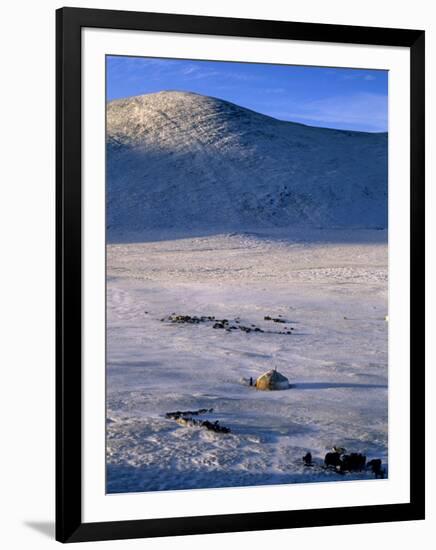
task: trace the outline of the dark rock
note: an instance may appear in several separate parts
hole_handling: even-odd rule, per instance
[[[213,431],[219,433],[230,433],[230,429],[227,427],[221,426],[218,421],[213,422],[213,423],[207,420],[200,422],[201,426],[211,431]]]
[[[213,411],[213,409],[200,409],[196,411],[179,411],[166,413],[165,417],[175,420],[179,424],[186,427],[200,427],[219,433],[230,433],[230,428],[220,425],[218,420],[213,422],[206,420],[197,420],[191,417],[193,416]]]
[[[173,419],[177,419],[183,417],[189,417],[207,413],[211,413],[213,412],[213,408],[203,408],[198,410],[190,411],[191,410],[185,411],[181,411],[169,412],[165,414],[165,417],[168,418]]]

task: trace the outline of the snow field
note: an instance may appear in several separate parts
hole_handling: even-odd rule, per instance
[[[144,491],[360,479],[373,479],[369,473],[339,475],[321,468],[323,456],[334,445],[344,446],[349,452],[363,452],[369,458],[381,458],[387,466],[388,453],[387,430],[387,246],[384,231],[312,231],[310,242],[289,233],[237,233],[137,243],[108,245],[107,281],[107,479],[109,492]],[[230,428],[231,434],[213,433],[198,427],[184,427],[165,417],[167,411],[213,408],[214,412],[203,416]],[[212,323],[178,324],[160,320],[173,313],[223,318],[261,327],[265,332],[213,330]],[[259,392],[246,383],[274,366],[285,375],[295,387],[279,392]],[[310,450],[317,465],[313,468],[304,467],[301,457]],[[263,318],[281,315],[286,324],[276,324]],[[292,326],[292,335],[271,333]]]

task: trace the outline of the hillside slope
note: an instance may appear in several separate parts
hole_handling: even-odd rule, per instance
[[[183,92],[162,92],[108,102],[107,107],[107,223],[109,240],[116,240],[126,234],[144,235],[149,230],[164,230],[182,233],[192,231],[234,231],[293,226],[378,228],[387,226],[387,135],[324,129],[274,119],[219,99]]]

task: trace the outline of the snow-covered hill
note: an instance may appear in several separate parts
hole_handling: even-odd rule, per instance
[[[325,129],[276,120],[225,101],[192,93],[169,91],[112,101],[107,104],[107,214],[108,238],[113,241],[128,235],[145,235],[148,231],[196,232],[238,231],[296,226],[381,228],[387,226],[387,135]]]

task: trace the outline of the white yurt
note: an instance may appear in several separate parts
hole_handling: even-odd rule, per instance
[[[255,384],[256,389],[261,390],[282,390],[290,388],[289,380],[275,369],[271,369],[258,377]]]

